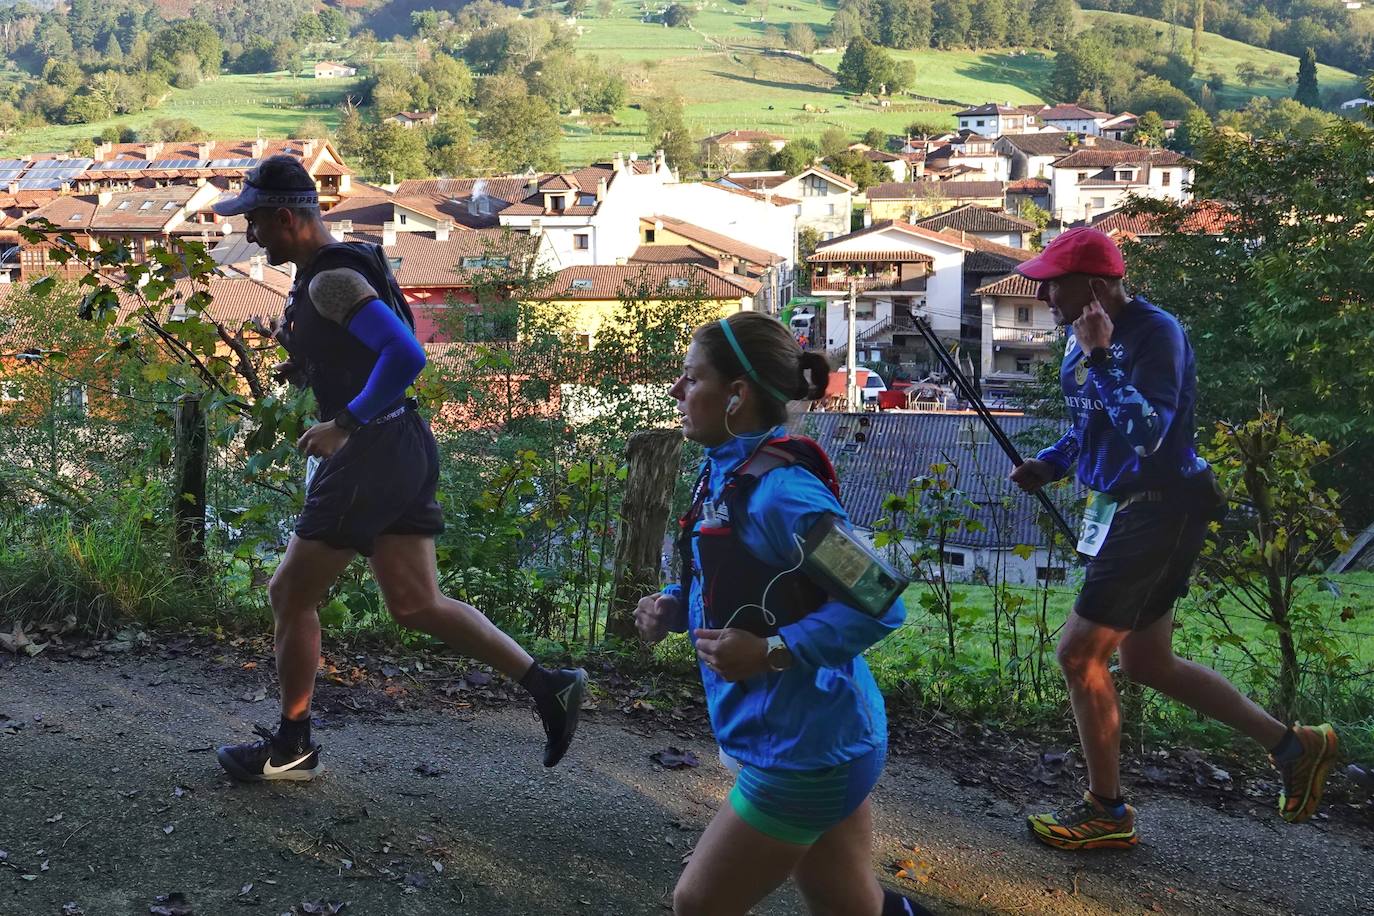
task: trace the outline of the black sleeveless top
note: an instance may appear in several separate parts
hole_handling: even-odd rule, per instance
[[[310,299],[309,288],[311,280],[322,271],[340,268],[353,269],[362,275],[385,302],[413,329],[414,318],[379,246],[366,243],[352,242],[330,244],[322,247],[307,268],[298,273],[286,301],[283,327],[279,340],[315,394],[320,420],[330,420],[362,391],[379,356],[339,324],[319,314]]]

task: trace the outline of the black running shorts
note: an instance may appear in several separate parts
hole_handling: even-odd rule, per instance
[[[303,539],[321,541],[333,547],[351,549],[370,557],[378,535],[393,534],[435,536],[444,530],[442,510],[435,498],[439,472],[437,446],[427,423],[413,408],[407,408],[397,416],[380,419],[353,432],[340,450],[319,464],[307,490],[304,507],[296,522],[295,533]]]
[[[1161,502],[1135,502],[1118,511],[1098,555],[1089,560],[1083,585],[1074,607],[1074,613],[1094,623],[1120,631],[1143,630],[1169,613],[1178,599],[1186,595],[1192,570],[1207,537],[1209,521],[1216,516],[1210,510],[1202,512],[1178,499]]]

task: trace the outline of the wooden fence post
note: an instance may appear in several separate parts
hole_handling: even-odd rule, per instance
[[[631,640],[636,637],[633,615],[638,599],[660,588],[662,547],[679,468],[682,433],[677,428],[636,431],[630,438],[627,449],[628,469],[615,552],[613,589],[607,620],[607,635]]]
[[[175,460],[174,513],[176,554],[184,565],[198,566],[203,562],[205,554],[205,496],[208,467],[208,426],[199,395],[187,394],[177,398],[177,407],[174,456]]]

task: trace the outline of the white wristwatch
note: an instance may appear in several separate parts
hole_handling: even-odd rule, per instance
[[[791,668],[794,663],[794,657],[781,635],[774,635],[767,638],[767,661],[771,670],[780,672]]]

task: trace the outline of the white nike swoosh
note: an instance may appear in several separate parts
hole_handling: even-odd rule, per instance
[[[302,763],[309,758],[314,751],[312,749],[296,760],[281,766],[275,766],[271,763],[270,759],[263,764],[263,776],[274,775],[292,769]]]

